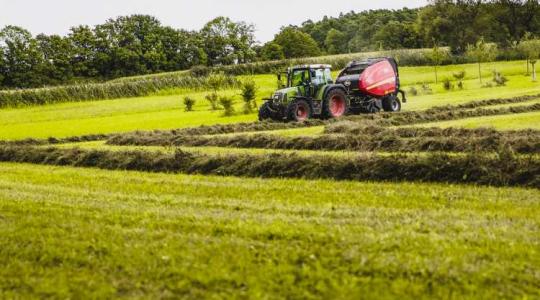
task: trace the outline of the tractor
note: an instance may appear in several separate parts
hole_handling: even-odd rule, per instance
[[[397,95],[402,94],[403,102],[406,102],[405,93],[399,89],[399,75],[396,61],[391,58],[377,58],[359,62],[353,61],[340,73],[335,83],[331,77],[331,65],[305,65],[289,68],[286,73],[286,85],[282,80],[282,74],[278,74],[278,83],[281,88],[273,94],[272,98],[266,99],[259,111],[259,120],[271,119],[276,120],[303,121],[313,117],[328,118],[336,118],[352,113],[374,113],[382,110],[395,112],[401,110],[401,102]]]

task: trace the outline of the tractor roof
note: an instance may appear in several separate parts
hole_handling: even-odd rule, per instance
[[[308,65],[299,65],[289,68],[290,70],[305,69],[325,69],[330,68],[330,70],[332,66],[327,64],[312,64]]]

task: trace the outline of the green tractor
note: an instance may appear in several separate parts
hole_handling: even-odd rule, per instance
[[[340,84],[334,84],[331,74],[331,65],[303,65],[289,68],[286,73],[287,84],[283,83],[281,74],[278,74],[278,81],[281,88],[273,94],[272,98],[264,99],[266,101],[259,110],[259,120],[271,119],[276,120],[303,121],[313,117],[332,118],[340,117],[346,114],[349,108],[349,101],[347,97],[347,91],[344,85]]]

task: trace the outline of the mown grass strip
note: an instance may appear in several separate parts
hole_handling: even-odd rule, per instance
[[[306,178],[315,179],[320,178],[344,180],[369,180],[416,181],[458,183],[471,183],[500,186],[528,186],[540,188],[540,161],[532,157],[515,156],[510,151],[504,151],[495,156],[475,154],[458,156],[439,153],[417,156],[395,154],[390,156],[364,155],[352,158],[331,158],[319,159],[291,154],[209,156],[178,151],[173,154],[158,152],[136,151],[112,151],[27,147],[0,146],[0,161],[102,168],[109,169],[136,170],[154,172],[176,172],[192,174],[205,174],[256,177],[267,177]]]

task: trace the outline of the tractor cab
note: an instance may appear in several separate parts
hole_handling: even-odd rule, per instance
[[[283,85],[281,74],[278,75],[278,80],[282,88],[286,90],[293,90],[297,92],[302,96],[307,97],[315,97],[319,89],[325,85],[333,83],[333,80],[331,74],[331,65],[302,65],[289,68],[286,73],[287,79],[287,83]]]

